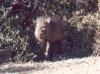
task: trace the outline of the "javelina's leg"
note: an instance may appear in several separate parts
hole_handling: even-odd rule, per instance
[[[53,57],[54,50],[54,46],[53,43],[49,42],[47,42],[46,53],[45,52],[46,58],[47,60],[51,61]]]
[[[62,41],[60,40],[57,41],[58,50],[58,54],[62,54],[63,52],[62,45]]]
[[[43,60],[45,58],[45,54],[44,53],[46,50],[46,42],[44,41],[40,43],[41,47],[41,49],[39,53],[38,58],[39,60]]]
[[[64,49],[62,49],[62,40],[58,40],[57,42],[56,40],[56,48],[57,52],[60,56],[59,55],[60,59],[62,58],[61,54],[62,55],[64,51]]]

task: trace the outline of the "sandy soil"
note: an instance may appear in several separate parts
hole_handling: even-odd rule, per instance
[[[30,63],[19,64],[9,63],[0,65],[0,74],[100,74],[100,57],[86,57],[84,58],[79,59],[79,58],[65,60],[54,62],[50,62],[46,61],[41,63],[32,63],[28,62]]]

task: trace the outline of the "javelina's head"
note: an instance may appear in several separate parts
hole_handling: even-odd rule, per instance
[[[36,39],[40,40],[40,41],[44,39],[45,39],[45,38],[48,33],[49,28],[49,24],[51,20],[51,18],[49,17],[45,18],[47,17],[40,17],[38,18],[37,18],[36,22],[35,31],[35,35]]]
[[[36,28],[39,28],[41,30],[47,29],[51,19],[48,17],[49,18],[43,17],[39,17],[38,19],[37,17],[36,24]]]

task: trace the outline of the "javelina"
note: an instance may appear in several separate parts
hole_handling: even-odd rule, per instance
[[[42,48],[44,56],[48,58],[48,60],[52,60],[52,59],[54,52],[55,50],[56,52],[55,46],[56,44],[57,48],[57,49],[60,55],[62,52],[61,47],[62,41],[64,34],[64,28],[62,23],[59,19],[55,18],[47,17],[39,17],[39,19],[38,17],[36,21],[35,34],[35,38],[41,43],[43,50]]]

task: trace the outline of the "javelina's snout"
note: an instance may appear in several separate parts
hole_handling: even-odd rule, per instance
[[[35,37],[39,42],[40,40],[41,44],[47,47],[43,48],[46,50],[42,53],[50,59],[52,59],[54,51],[57,51],[55,50],[59,48],[60,53],[61,51],[61,47],[64,34],[64,28],[62,22],[56,18],[44,17],[41,17],[37,18],[36,22],[35,33]],[[58,48],[55,48],[55,44],[58,45]],[[42,41],[45,41],[43,44]],[[45,42],[45,45],[44,44]]]

